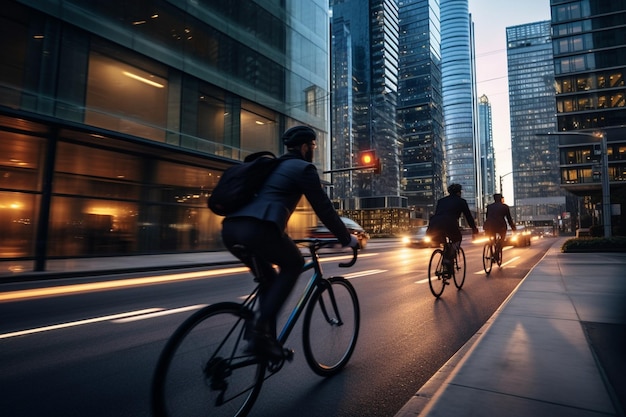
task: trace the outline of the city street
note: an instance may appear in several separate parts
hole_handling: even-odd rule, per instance
[[[67,279],[62,282],[34,282],[24,286],[23,290],[55,285],[71,287],[92,282],[81,291],[42,297],[33,290],[32,297],[0,302],[0,409],[6,417],[63,416],[149,417],[149,385],[157,357],[167,338],[182,321],[201,306],[222,301],[237,301],[253,288],[252,278],[241,267],[234,265],[201,271],[189,269],[118,276]],[[394,240],[372,240],[351,269],[338,268],[339,253],[327,253],[323,263],[326,276],[342,275],[351,280],[358,293],[361,310],[361,328],[356,350],[348,366],[338,376],[325,380],[309,370],[302,354],[299,323],[286,345],[296,351],[294,360],[266,382],[250,416],[343,416],[393,416],[409,399],[487,320],[552,244],[552,239],[536,240],[527,248],[505,248],[502,269],[495,266],[490,276],[485,275],[481,264],[482,244],[472,244],[466,237],[463,245],[467,260],[467,275],[464,287],[460,292],[451,284],[437,301],[428,288],[426,272],[432,249],[407,248]],[[148,277],[142,285],[114,287],[131,279]],[[302,289],[300,284],[288,304],[292,307]],[[9,288],[0,284],[0,294]]]

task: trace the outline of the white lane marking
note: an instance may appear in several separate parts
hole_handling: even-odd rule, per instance
[[[511,259],[501,264],[500,268],[506,266],[511,263],[519,259],[520,257],[521,256],[516,256]],[[485,274],[484,270],[480,270],[474,273],[476,275],[482,274]],[[495,268],[498,265],[496,264],[492,266]],[[517,267],[514,265],[510,267],[513,268]]]
[[[168,315],[194,310],[197,310],[204,307],[209,304],[197,304],[199,305],[194,305],[172,309],[165,310],[144,314],[113,320],[111,321],[114,323],[125,323],[153,318]]]
[[[162,310],[161,308],[151,308],[147,309],[134,311],[87,319],[71,322],[61,323],[53,325],[7,333],[0,334],[0,339],[5,339],[25,335],[66,328],[105,321],[118,319],[124,317],[132,316],[151,313]]]
[[[361,271],[349,274],[343,275],[345,279],[351,279],[370,275],[382,273],[387,272],[387,270],[375,269],[376,270],[371,270]]]

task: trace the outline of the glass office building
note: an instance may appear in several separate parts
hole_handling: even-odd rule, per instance
[[[560,186],[558,167],[558,140],[543,133],[555,132],[556,126],[553,55],[550,30],[550,21],[540,21],[506,28],[507,40],[507,56],[510,114],[512,158],[516,221],[521,222],[543,222],[551,226],[565,209],[565,192]]]
[[[319,131],[319,167],[329,165],[324,147],[328,131],[329,61],[329,20],[326,0],[294,1],[265,0],[252,2],[168,1],[13,0],[4,2],[0,14],[3,45],[0,51],[0,260],[33,259],[40,270],[47,258],[212,250],[221,248],[221,219],[206,208],[206,199],[223,170],[254,150],[283,151],[279,133],[294,124],[307,124]],[[315,220],[304,206],[294,218],[299,231]]]
[[[442,87],[444,112],[445,138],[444,142],[446,177],[446,184],[457,183],[463,185],[463,195],[472,211],[477,212],[477,200],[481,194],[479,181],[477,177],[481,173],[477,168],[478,149],[477,140],[477,105],[474,54],[473,32],[471,18],[468,8],[468,0],[440,0],[441,12]]]
[[[602,151],[597,139],[604,134],[607,150],[606,159],[611,202],[614,206],[613,213],[613,233],[626,234],[626,96],[626,2],[622,0],[616,1],[590,0],[551,0],[551,22],[556,94],[556,109],[557,127],[561,144],[561,186],[582,198],[581,216],[576,225],[585,228],[602,221],[603,216],[598,216],[602,209]]]
[[[414,218],[426,223],[432,214],[437,200],[443,196],[443,180],[444,176],[443,163],[443,111],[441,77],[441,43],[439,5],[438,0],[404,0],[399,2],[400,32],[400,60],[398,114],[399,132],[403,143],[402,160],[403,173],[402,177],[403,187],[402,194],[407,197]]]
[[[484,212],[487,204],[491,203],[493,194],[498,191],[502,191],[496,188],[495,152],[493,142],[492,115],[492,111],[491,104],[487,96],[483,94],[479,99],[478,108],[479,149],[482,187],[481,211]]]
[[[382,163],[383,168],[379,174],[352,171],[333,175],[333,182],[337,182],[336,197],[340,199],[388,196],[400,196],[400,150],[397,131],[396,114],[398,83],[398,7],[394,0],[380,0],[365,2],[358,0],[331,1],[333,42],[332,47],[333,77],[332,94],[333,169],[347,168],[343,155],[351,157],[350,167],[358,166],[358,151],[371,149],[375,150]]]

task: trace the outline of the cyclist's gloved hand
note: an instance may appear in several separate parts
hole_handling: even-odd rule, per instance
[[[350,243],[347,245],[345,246],[348,246],[352,248],[359,248],[359,244],[358,240],[355,235],[351,235]]]

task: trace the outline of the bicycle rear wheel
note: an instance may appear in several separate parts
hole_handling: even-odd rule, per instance
[[[493,263],[493,247],[491,243],[489,242],[484,245],[483,250],[483,258],[482,258],[484,270],[487,275],[489,275],[492,269]]]
[[[466,275],[466,262],[465,254],[463,248],[459,247],[456,256],[454,263],[454,282],[457,289],[461,289],[464,283]]]
[[[159,358],[152,383],[151,401],[154,415],[158,417],[190,417],[195,416],[228,417],[243,417],[249,412],[258,395],[264,380],[265,364],[254,356],[242,353],[246,343],[243,339],[245,319],[252,314],[238,303],[220,303],[201,309],[184,321],[167,342]]]
[[[500,239],[499,238],[496,242],[495,248],[495,253],[497,265],[500,267],[502,263],[502,253],[503,249],[502,240]]]
[[[447,283],[447,278],[443,278],[443,258],[444,254],[442,249],[435,249],[432,254],[429,262],[428,273],[429,286],[433,295],[438,298],[443,292]]]
[[[336,374],[347,364],[355,348],[358,336],[360,324],[360,313],[359,304],[356,292],[351,283],[342,277],[331,277],[323,281],[309,301],[305,314],[303,324],[303,347],[306,360],[310,367],[316,374],[326,377]]]

